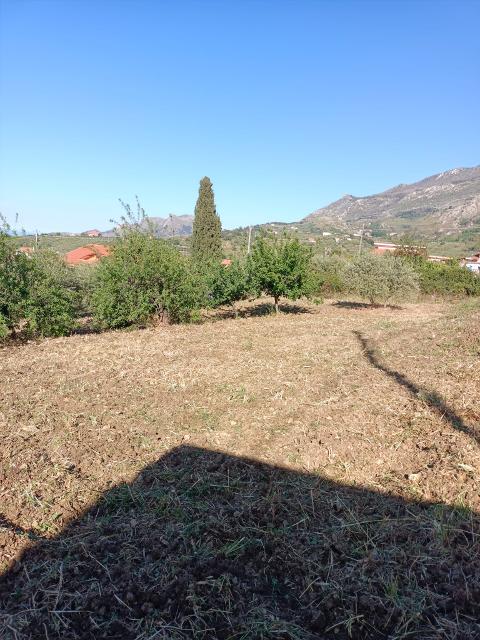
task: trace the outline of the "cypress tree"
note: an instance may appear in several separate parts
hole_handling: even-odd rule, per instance
[[[212,183],[208,177],[204,177],[200,182],[199,195],[196,204],[192,235],[192,255],[196,260],[207,261],[220,259],[222,255],[221,230],[221,222],[219,217],[216,212]]]

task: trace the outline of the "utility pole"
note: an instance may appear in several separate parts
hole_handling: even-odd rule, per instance
[[[251,240],[252,230],[252,226],[249,226],[248,239],[247,256],[250,252],[251,248]]]
[[[358,255],[360,256],[362,251],[363,238],[364,232],[364,227],[365,225],[363,223],[360,235],[360,239]]]

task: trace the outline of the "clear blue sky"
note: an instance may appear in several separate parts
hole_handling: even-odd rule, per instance
[[[26,229],[81,231],[90,227],[109,228],[109,219],[122,214],[117,198],[132,202],[137,193],[149,216],[192,213],[201,176],[209,175],[214,184],[218,210],[225,228],[272,220],[295,221],[346,193],[365,195],[457,166],[480,164],[480,0],[418,1],[208,0],[1,0],[0,210],[11,219],[17,211]]]

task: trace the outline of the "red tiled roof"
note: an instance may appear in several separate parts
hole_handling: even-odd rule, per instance
[[[65,259],[68,264],[77,264],[92,263],[97,262],[100,258],[110,255],[110,248],[101,244],[91,244],[91,245],[80,247],[69,252],[65,255]]]

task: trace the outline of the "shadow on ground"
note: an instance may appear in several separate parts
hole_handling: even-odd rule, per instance
[[[403,308],[397,305],[385,305],[370,303],[350,301],[337,301],[333,303],[333,307],[334,306],[347,309],[359,309],[380,309],[385,308],[393,310],[402,310]]]
[[[218,319],[222,319],[238,317],[241,318],[258,317],[270,315],[275,315],[275,308],[273,304],[267,303],[261,303],[256,305],[234,308],[227,308],[219,309],[215,311],[214,317]],[[279,306],[279,311],[284,314],[310,314],[314,313],[314,309],[300,304],[286,303],[281,303]]]
[[[1,514],[0,515],[0,530],[9,531],[22,537],[26,536],[25,537],[31,540],[42,541],[43,537],[32,530],[28,530],[14,523],[8,518]]]
[[[359,488],[343,486],[314,475],[306,475],[202,449],[184,446],[177,448],[140,473],[132,483],[113,487],[83,516],[69,525],[54,539],[37,542],[0,579],[0,636],[2,640],[43,639],[211,639],[315,639],[480,638],[480,519],[476,514],[439,505],[410,502]]]
[[[362,347],[363,354],[370,364],[387,375],[400,385],[408,390],[412,396],[425,402],[429,407],[433,411],[443,419],[450,423],[452,427],[467,434],[475,441],[480,444],[480,435],[473,428],[466,424],[462,418],[448,405],[438,393],[427,388],[416,384],[403,374],[381,363],[372,342],[359,331],[352,331]]]

